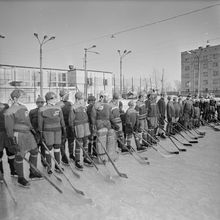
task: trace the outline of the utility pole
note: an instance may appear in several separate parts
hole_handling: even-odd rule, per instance
[[[161,89],[161,93],[165,92],[164,91],[164,69],[162,69],[162,78],[161,82],[162,86]]]
[[[124,50],[124,51],[122,54],[120,50],[117,50],[118,53],[120,58],[120,94],[122,94],[122,59],[130,53],[131,53],[131,50],[127,51],[128,50]]]
[[[84,73],[85,77],[84,82],[85,83],[84,90],[84,94],[86,99],[87,99],[88,93],[88,83],[87,78],[88,80],[87,64],[87,54],[88,52],[92,53],[99,54],[99,53],[95,51],[91,51],[89,50],[96,47],[96,45],[92,45],[92,46],[88,48],[84,48],[84,65],[85,75]]]
[[[43,80],[42,63],[42,51],[43,45],[47,43],[47,42],[55,39],[55,37],[53,36],[48,39],[48,36],[46,35],[45,34],[43,38],[40,42],[40,40],[37,33],[34,33],[34,35],[37,39],[39,43],[40,47],[40,94],[42,98],[44,94],[43,93],[43,89],[44,85]]]
[[[134,91],[134,87],[133,80],[133,75],[132,77],[132,93]]]

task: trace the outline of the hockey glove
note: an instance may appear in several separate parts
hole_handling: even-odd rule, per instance
[[[13,153],[11,154],[17,154],[15,153],[19,152],[19,147],[17,143],[16,137],[9,137],[8,140],[9,143],[8,148],[9,152]]]

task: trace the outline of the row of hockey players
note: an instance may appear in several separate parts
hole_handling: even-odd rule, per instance
[[[22,103],[23,92],[20,90],[14,90],[11,94],[12,105],[10,107],[6,104],[1,103],[0,108],[0,173],[3,173],[2,156],[5,147],[12,176],[18,176],[18,183],[23,186],[29,186],[30,183],[24,178],[23,167],[23,159],[26,153],[30,152],[29,161],[35,166],[37,166],[38,146],[41,150],[41,158],[43,166],[47,167],[48,174],[52,174],[51,167],[51,151],[54,150],[54,157],[58,164],[62,161],[62,163],[68,166],[70,160],[74,161],[77,169],[83,170],[83,165],[92,166],[90,159],[86,155],[97,157],[98,162],[107,160],[103,147],[105,148],[112,159],[117,160],[119,155],[119,151],[126,154],[127,150],[125,143],[130,149],[132,136],[134,136],[137,150],[140,151],[144,150],[149,146],[145,143],[153,144],[157,138],[157,135],[165,139],[167,135],[174,134],[178,129],[177,122],[182,123],[187,128],[194,126],[199,126],[201,102],[195,101],[194,104],[189,95],[182,103],[181,98],[171,100],[170,96],[167,97],[168,101],[165,105],[164,94],[162,94],[160,99],[157,103],[157,95],[153,93],[148,95],[147,100],[145,100],[144,95],[140,93],[136,105],[132,100],[128,104],[129,108],[124,113],[122,102],[119,101],[119,95],[115,93],[111,101],[107,102],[105,95],[100,95],[100,100],[96,101],[94,96],[88,96],[88,105],[87,107],[82,93],[78,91],[75,95],[75,102],[73,105],[69,100],[69,93],[65,90],[60,91],[60,100],[58,103],[56,93],[49,92],[45,95],[46,105],[44,99],[39,96],[36,102],[37,108],[28,112],[26,107]],[[30,167],[29,179],[42,179],[41,175]],[[69,158],[66,154],[66,139],[68,148]],[[84,147],[85,153],[82,157],[81,148]],[[59,168],[55,165],[55,171],[61,172]],[[165,136],[164,129],[165,121],[167,124]],[[45,151],[45,144],[47,148]]]

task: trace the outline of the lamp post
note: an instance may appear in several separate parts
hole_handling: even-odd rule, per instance
[[[84,62],[85,78],[85,83],[84,90],[85,98],[87,99],[88,82],[87,81],[88,76],[87,69],[87,54],[88,52],[92,53],[99,54],[99,52],[93,51],[92,51],[89,49],[96,48],[96,45],[92,45],[92,46],[88,48],[84,48]]]
[[[188,54],[192,54],[195,55],[196,59],[197,57],[198,63],[198,91],[197,95],[198,97],[200,96],[201,86],[201,81],[200,66],[200,57],[202,53],[203,48],[201,47],[199,47],[198,50],[199,53],[197,53],[197,52],[193,50],[187,51]]]
[[[42,51],[43,45],[47,43],[48,41],[53,40],[56,38],[53,36],[49,38],[48,37],[47,35],[44,35],[43,39],[40,42],[40,40],[37,33],[34,33],[34,35],[37,39],[39,43],[40,47],[40,94],[42,98],[43,96],[43,79],[42,64]]]
[[[120,62],[120,94],[122,94],[122,61],[124,57],[130,53],[131,53],[131,50],[127,51],[128,50],[124,50],[124,51],[122,54],[120,50],[117,50],[118,54],[119,52]]]

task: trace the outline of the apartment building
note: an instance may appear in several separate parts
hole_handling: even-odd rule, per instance
[[[184,94],[190,93],[193,94],[206,95],[213,92],[216,96],[220,96],[220,45],[215,46],[207,46],[204,48],[200,47],[197,49],[182,52],[181,55],[181,92]]]

